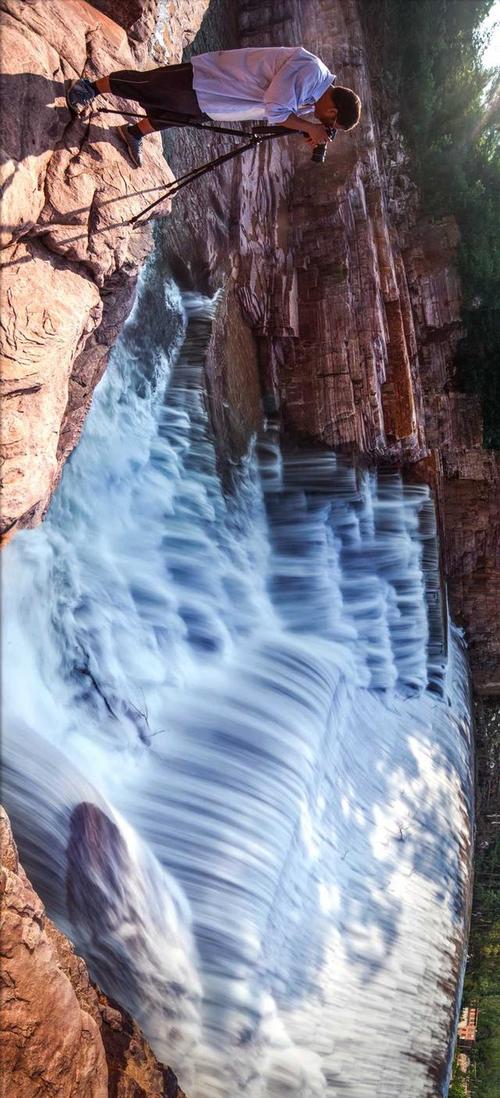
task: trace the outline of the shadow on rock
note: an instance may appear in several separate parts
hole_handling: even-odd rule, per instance
[[[119,105],[114,111],[114,98],[102,100],[82,116],[76,116],[71,113],[65,101],[66,84],[30,73],[0,75],[0,93],[3,105],[2,134],[2,152],[4,160],[12,160],[18,163],[52,150],[60,143],[69,147],[81,145],[85,138],[89,144],[101,142],[118,144],[129,167],[129,158],[118,132],[119,127],[129,115],[134,119],[144,113],[139,106],[136,111],[132,102],[121,113]],[[93,121],[102,109],[106,127],[94,126]],[[13,174],[5,180],[4,187],[8,186],[13,180]]]

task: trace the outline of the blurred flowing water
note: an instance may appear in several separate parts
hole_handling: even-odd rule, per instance
[[[231,495],[222,493],[203,384],[203,356],[216,303],[153,281],[145,272],[135,306],[94,399],[88,422],[43,526],[20,534],[4,555],[4,795],[25,866],[52,914],[87,960],[95,979],[135,1015],[161,1059],[175,1067],[189,1098],[252,1096],[396,1098],[444,1093],[463,943],[470,869],[471,755],[467,669],[459,637],[443,635],[433,507],[426,487],[405,487],[397,474],[362,472],[329,452],[282,451],[273,428],[264,429],[245,461],[235,468]]]

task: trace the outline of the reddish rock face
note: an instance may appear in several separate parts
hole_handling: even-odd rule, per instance
[[[500,453],[482,450],[482,422],[478,398],[453,390],[454,378],[453,358],[462,330],[460,320],[460,284],[456,268],[457,228],[453,219],[436,222],[422,221],[415,226],[403,253],[418,347],[418,375],[422,392],[425,433],[435,472],[428,481],[434,484],[440,512],[443,551],[452,615],[465,630],[469,647],[474,686],[482,694],[500,694]]]
[[[310,164],[310,151],[295,137],[249,156],[240,179],[240,233],[236,278],[237,292],[247,319],[258,334],[261,373],[265,389],[273,393],[287,430],[373,458],[411,466],[434,486],[440,519],[442,547],[453,616],[466,628],[475,686],[484,693],[500,693],[500,455],[482,451],[482,425],[478,401],[454,389],[454,354],[461,335],[461,290],[456,261],[459,233],[453,217],[433,221],[417,217],[418,196],[408,174],[407,160],[395,117],[374,111],[368,52],[356,0],[313,0],[304,7],[291,0],[282,0],[264,26],[267,9],[249,2],[243,3],[244,44],[302,44],[319,55],[337,76],[337,83],[355,88],[363,103],[362,122],[352,133],[339,133],[323,165]]]
[[[179,62],[182,49],[191,42],[197,31],[210,0],[171,0],[167,3],[156,0],[93,0],[92,6],[126,29],[129,43],[134,53],[134,57],[142,62],[141,67],[146,68],[151,67],[151,58],[160,64]]]
[[[93,0],[92,6],[100,12],[106,15],[129,32],[134,30],[150,13],[153,19],[158,17],[158,0],[151,0],[150,4],[145,4],[143,0],[123,0],[119,3],[115,0]]]
[[[395,460],[416,460],[426,452],[414,375],[416,351],[405,275],[388,210],[388,190],[372,105],[367,59],[359,14],[354,0],[333,0],[308,4],[306,13],[292,0],[279,5],[279,19],[263,30],[261,9],[247,3],[244,16],[245,44],[287,44],[299,41],[321,57],[337,76],[337,83],[355,88],[363,102],[362,124],[350,133],[339,132],[323,166],[311,163],[311,150],[298,138],[289,138],[255,157],[243,183],[241,254],[237,285],[243,308],[262,337],[260,345],[265,377],[281,407],[286,428],[329,444]]]
[[[459,624],[465,627],[469,648],[475,689],[483,695],[500,695],[500,454],[465,448],[445,455],[444,503],[446,568],[449,579],[449,590],[452,613]]]
[[[108,2],[97,8],[82,0],[2,0],[2,174],[5,190],[3,207],[2,256],[3,430],[3,533],[38,522],[46,509],[64,461],[77,442],[96,385],[106,365],[108,355],[131,304],[138,267],[152,244],[148,229],[135,229],[126,223],[166,187],[173,176],[163,156],[159,134],[150,137],[145,145],[144,168],[133,170],[116,130],[123,117],[96,113],[82,120],[71,117],[64,100],[65,83],[83,74],[91,78],[116,70],[150,64],[146,47],[148,33],[153,29],[158,0],[136,0],[126,5]],[[158,38],[156,52],[178,60],[187,36],[194,34],[209,0],[190,5],[185,1],[169,29],[169,40]],[[171,207],[167,200],[154,213],[161,216]],[[110,18],[115,13],[124,25]]]
[[[135,1023],[120,1007],[108,1000],[91,982],[84,962],[76,956],[70,943],[47,918],[43,906],[20,865],[7,816],[0,807],[2,984],[2,1080],[4,1093],[19,1098],[39,1098],[53,1092],[62,1098],[132,1098],[185,1098],[172,1071],[158,1063]]]

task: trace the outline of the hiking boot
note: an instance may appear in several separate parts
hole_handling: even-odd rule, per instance
[[[80,78],[69,85],[66,92],[66,101],[69,109],[74,113],[78,113],[79,109],[87,106],[98,94],[93,83],[85,78]]]
[[[134,124],[129,124],[119,127],[119,132],[126,145],[129,156],[136,168],[142,166],[142,137],[138,137],[134,131],[136,128]]]

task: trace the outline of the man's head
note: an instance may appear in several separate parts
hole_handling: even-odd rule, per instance
[[[361,110],[361,102],[359,96],[351,89],[338,85],[332,85],[320,98],[316,103],[314,113],[324,125],[346,130],[352,129],[359,123]]]

